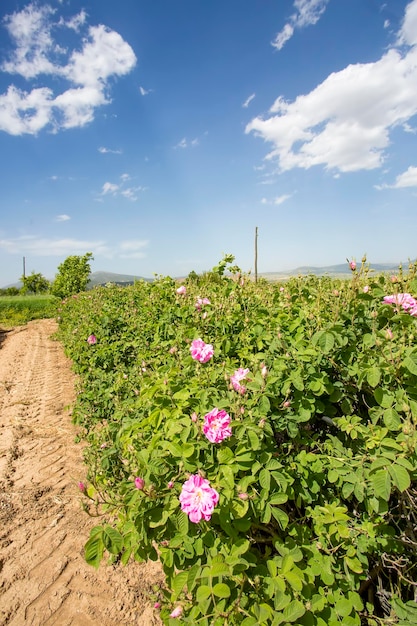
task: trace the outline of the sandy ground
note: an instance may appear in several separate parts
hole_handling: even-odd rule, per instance
[[[70,408],[74,400],[74,376],[60,344],[50,338],[56,329],[54,320],[39,320],[0,335],[0,626],[150,626],[161,624],[148,593],[152,586],[161,584],[162,577],[159,565],[154,563],[112,567],[101,565],[98,572],[86,564],[83,558],[83,548],[91,529],[98,521],[88,517],[81,509],[81,496],[76,483],[86,475],[80,446],[74,443],[76,431],[71,422]]]

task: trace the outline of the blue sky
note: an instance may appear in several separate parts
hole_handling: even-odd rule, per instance
[[[155,274],[178,276],[209,269],[226,253],[233,253],[242,270],[254,270],[253,237],[258,225],[259,272],[282,271],[303,265],[324,266],[367,255],[370,262],[398,262],[416,258],[417,204],[417,0],[152,0],[107,0],[31,2],[2,0],[0,8],[0,142],[1,156],[0,287],[16,281],[22,273],[22,257],[26,257],[26,269],[53,278],[60,263],[71,254],[93,253],[92,271],[104,270],[151,277]]]

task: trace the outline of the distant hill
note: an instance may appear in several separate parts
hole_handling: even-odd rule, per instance
[[[258,276],[265,278],[267,280],[282,280],[291,276],[306,275],[312,274],[318,276],[324,276],[326,275],[341,278],[351,277],[352,273],[349,269],[347,263],[321,267],[307,266],[301,266],[295,269],[284,272],[274,272],[258,273]],[[399,264],[369,264],[370,270],[376,273],[393,272],[397,272],[398,270]],[[408,268],[408,262],[403,264],[404,268]]]
[[[110,272],[98,271],[90,274],[90,278],[87,287],[89,289],[99,285],[104,285],[108,283],[111,283],[123,286],[131,285],[138,281],[142,281],[152,282],[153,279],[147,278],[140,276],[120,274]]]

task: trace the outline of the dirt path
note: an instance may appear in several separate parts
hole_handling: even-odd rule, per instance
[[[0,336],[0,622],[1,626],[150,626],[160,623],[147,596],[148,589],[162,581],[158,564],[141,565],[134,562],[129,568],[101,566],[98,573],[83,560],[83,546],[95,521],[90,519],[81,509],[77,482],[84,479],[85,470],[82,462],[81,449],[74,443],[75,429],[72,424],[69,408],[74,400],[74,376],[60,344],[50,339],[57,326],[53,320],[39,320]]]

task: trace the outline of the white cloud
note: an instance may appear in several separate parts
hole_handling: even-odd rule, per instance
[[[376,189],[380,190],[390,188],[396,189],[400,188],[417,187],[417,167],[410,166],[406,171],[399,175],[397,177],[394,184],[390,185],[386,184],[380,185],[375,185]]]
[[[282,96],[277,98],[266,117],[256,117],[246,126],[246,133],[253,132],[274,146],[265,159],[278,162],[279,171],[285,171],[297,167],[307,169],[317,164],[341,172],[348,172],[378,168],[383,164],[391,130],[404,124],[417,114],[417,45],[402,52],[397,49],[391,49],[376,62],[350,65],[341,71],[333,73],[308,94],[299,96],[292,102],[286,102]],[[404,41],[411,41],[414,23],[417,15],[417,0],[408,5],[400,37]]]
[[[142,186],[134,186],[126,187],[126,183],[131,180],[131,176],[129,174],[125,173],[120,176],[121,183],[119,184],[113,183],[108,181],[103,184],[99,199],[97,200],[101,200],[103,196],[110,195],[117,196],[121,196],[131,201],[136,201],[138,198],[138,193],[141,192],[146,191],[147,188]]]
[[[417,128],[410,126],[410,124],[406,123],[404,123],[403,126],[403,130],[408,133],[415,134],[417,133]]]
[[[85,240],[48,238],[40,237],[33,235],[27,235],[16,238],[4,239],[0,239],[0,248],[9,254],[30,255],[33,257],[47,257],[54,256],[65,257],[71,255],[84,255],[88,250],[92,252],[94,256],[103,256],[107,258],[143,258],[147,255],[145,250],[149,244],[149,240],[129,240],[109,243],[104,240]]]
[[[330,0],[295,0],[294,3],[295,12],[277,35],[271,45],[278,50],[281,50],[287,41],[293,36],[295,29],[300,29],[310,25],[316,24],[324,12],[329,1]]]
[[[184,137],[179,143],[174,146],[174,149],[179,148],[186,149],[184,148],[194,147],[198,145],[199,145],[199,139],[197,138],[191,139],[193,140],[188,140]]]
[[[112,149],[104,147],[99,147],[98,150],[100,153],[105,154],[122,154],[122,150],[118,149]]]
[[[66,256],[76,254],[85,254],[86,250],[98,254],[108,254],[110,249],[104,241],[65,239],[51,239],[34,236],[23,236],[13,239],[0,239],[0,248],[11,254],[30,254],[33,256]]]
[[[65,214],[60,214],[62,215],[57,215],[55,219],[57,222],[61,222],[70,220],[71,219],[70,216],[69,216]]]
[[[13,53],[1,66],[1,71],[20,76],[29,81],[37,78],[37,86],[32,89],[24,90],[10,84],[6,92],[0,95],[0,129],[12,135],[35,134],[49,126],[55,131],[83,126],[93,120],[97,108],[111,101],[108,96],[110,77],[124,75],[130,72],[136,64],[136,58],[132,49],[118,33],[101,25],[89,27],[78,48],[70,51],[59,44],[53,36],[56,27],[66,27],[78,32],[85,26],[87,16],[84,11],[67,21],[55,19],[56,10],[48,5],[40,6],[31,2],[23,9],[5,17],[4,24],[14,44]],[[41,76],[45,82],[47,76],[65,79],[68,83],[67,88],[59,94],[46,84],[39,86]],[[52,87],[62,83],[56,81]]]
[[[119,246],[119,254],[120,258],[143,258],[147,255],[142,249],[147,247],[149,243],[147,240],[126,240],[128,241],[121,242]]]
[[[137,201],[138,197],[137,193],[144,190],[145,189],[140,186],[136,187],[133,187],[124,189],[120,192],[122,196],[129,200],[133,201]]]
[[[150,89],[146,90],[144,87],[140,86],[139,87],[140,95],[145,96],[151,93],[154,90]]]
[[[66,21],[62,17],[60,20],[59,25],[67,27],[77,32],[79,31],[82,26],[86,23],[87,14],[83,8],[78,14]]]
[[[405,14],[401,29],[398,38],[398,43],[413,46],[417,44],[417,0],[412,0],[407,6],[405,10]]]
[[[119,190],[119,185],[108,182],[105,182],[103,185],[101,193],[103,195],[105,195],[109,193],[113,194],[117,191]]]
[[[262,198],[261,203],[265,205],[267,204],[272,205],[280,205],[290,198],[291,198],[291,194],[283,194],[283,195],[276,197],[272,199]]]
[[[249,105],[256,96],[255,92],[248,97],[242,105],[243,108],[248,108]]]

